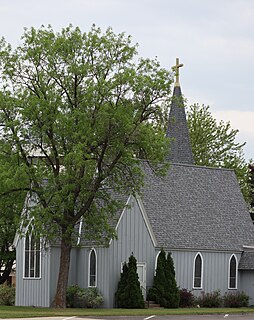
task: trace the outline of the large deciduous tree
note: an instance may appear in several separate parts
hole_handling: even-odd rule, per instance
[[[210,111],[209,106],[195,104],[190,106],[187,112],[187,117],[193,154],[195,163],[202,166],[221,167],[229,168],[235,170],[236,175],[240,184],[242,192],[247,202],[249,202],[248,170],[248,166],[244,158],[243,147],[246,143],[239,143],[235,140],[239,130],[231,128],[230,122],[217,121]]]
[[[161,170],[157,164],[162,162],[168,150],[168,143],[164,133],[163,114],[161,105],[169,101],[172,78],[171,74],[160,66],[157,60],[137,59],[137,46],[131,44],[131,39],[123,34],[114,34],[110,28],[104,33],[94,25],[89,33],[82,33],[79,28],[68,27],[57,33],[50,27],[33,28],[25,30],[21,44],[14,51],[3,39],[0,44],[0,68],[1,76],[0,121],[3,126],[1,137],[15,154],[29,181],[30,191],[36,198],[38,205],[30,209],[29,217],[33,216],[33,222],[37,231],[43,236],[53,238],[54,234],[60,238],[61,246],[60,265],[54,307],[65,307],[66,303],[65,297],[70,260],[70,254],[75,226],[82,217],[87,229],[86,233],[94,236],[113,236],[109,221],[119,204],[111,195],[138,191],[142,183],[142,167],[139,158],[146,160],[156,169]],[[10,177],[13,184],[16,177]],[[12,188],[17,195],[18,188]]]

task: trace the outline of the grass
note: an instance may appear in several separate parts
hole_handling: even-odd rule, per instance
[[[18,318],[41,317],[48,317],[61,316],[65,317],[76,316],[137,316],[162,315],[184,315],[207,314],[222,314],[229,313],[227,314],[240,313],[254,313],[254,308],[190,308],[168,309],[161,308],[155,309],[80,309],[61,309],[45,308],[23,307],[4,306],[0,306],[0,318]]]

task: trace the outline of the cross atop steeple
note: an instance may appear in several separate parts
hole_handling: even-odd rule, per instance
[[[181,62],[181,65],[179,62],[179,58],[176,58],[176,65],[172,67],[173,71],[175,71],[175,75],[176,77],[174,86],[177,87],[175,86],[180,86],[179,77],[179,68],[184,66]]]

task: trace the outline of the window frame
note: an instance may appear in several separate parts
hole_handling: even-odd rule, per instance
[[[95,249],[96,248],[92,248],[89,252],[88,261],[88,287],[95,288],[97,287],[97,253]],[[95,275],[91,275],[91,260],[92,254],[94,251],[95,265]],[[94,278],[94,285],[91,285],[91,276],[95,277]]]
[[[41,255],[42,247],[41,238],[37,239],[35,238],[33,233],[28,233],[28,231],[24,237],[23,244],[24,244],[23,259],[23,278],[26,279],[41,279]],[[37,248],[39,243],[39,249]]]
[[[238,275],[237,271],[238,267],[238,263],[237,258],[235,254],[232,254],[229,259],[228,270],[228,289],[231,290],[237,290],[238,284]],[[233,260],[234,258],[235,264],[235,277],[231,277],[231,263]],[[235,282],[235,286],[233,287],[231,287],[231,279],[233,278]]]
[[[155,258],[155,264],[154,273],[154,277],[156,274],[157,266],[159,254],[161,253],[161,249],[157,254]]]
[[[199,251],[195,256],[193,262],[193,289],[197,290],[201,290],[203,287],[203,257],[201,253]],[[196,262],[198,257],[200,257],[201,266],[200,275],[200,286],[195,286],[195,282],[196,276],[195,277],[196,271]]]

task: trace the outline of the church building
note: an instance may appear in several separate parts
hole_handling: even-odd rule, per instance
[[[152,285],[158,255],[162,247],[167,252],[171,252],[175,267],[177,286],[190,290],[197,296],[203,292],[208,293],[220,290],[222,295],[230,291],[243,291],[250,296],[250,305],[254,305],[254,227],[234,171],[229,169],[204,167],[195,165],[193,157],[179,80],[179,62],[176,64],[176,78],[166,134],[173,139],[167,161],[170,163],[167,176],[158,176],[150,169],[146,167],[144,188],[139,195],[126,197],[125,202],[127,206],[118,214],[115,224],[117,239],[110,240],[107,247],[99,246],[78,239],[78,246],[72,248],[69,278],[69,285],[77,284],[81,287],[97,287],[104,298],[104,307],[115,307],[115,296],[123,262],[133,253],[137,261],[138,274],[144,297],[147,291]],[[31,306],[50,307],[55,294],[59,267],[60,247],[52,244],[45,248],[38,245],[36,254],[28,250],[30,237],[18,238],[16,245],[17,258],[16,283],[16,306]],[[34,257],[33,264],[29,263],[31,253]]]

